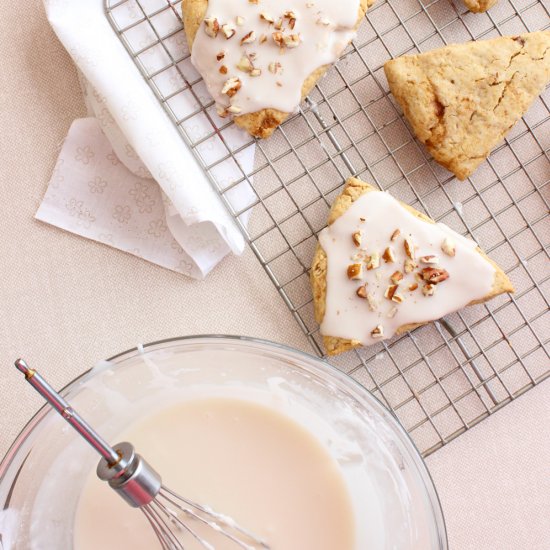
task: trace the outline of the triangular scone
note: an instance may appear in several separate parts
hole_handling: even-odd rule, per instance
[[[465,5],[471,12],[478,13],[485,12],[498,2],[498,0],[464,0]]]
[[[299,13],[298,17],[314,18],[318,30],[331,27],[330,21],[323,18],[323,2],[334,2],[334,0],[324,0],[320,2],[298,2],[292,1],[279,5],[273,14],[265,12],[266,8],[265,3],[246,0],[233,1],[235,6],[232,15],[237,33],[227,41],[227,44],[243,40],[241,35],[251,27],[250,23],[245,21],[237,11],[253,7],[258,9],[264,25],[254,32],[253,41],[242,53],[249,57],[249,52],[253,53],[252,64],[264,65],[258,79],[272,78],[278,74],[293,74],[290,70],[285,71],[284,65],[285,61],[284,56],[280,65],[274,63],[268,64],[271,54],[264,52],[266,45],[270,45],[278,29],[276,20],[269,24],[266,19],[277,18],[281,15],[292,13],[293,8]],[[228,109],[222,116],[236,115],[234,119],[235,123],[246,130],[252,135],[259,138],[267,138],[291,113],[267,107],[254,112],[238,115],[238,111]],[[182,7],[184,25],[189,46],[192,51],[199,28],[204,24],[209,6],[209,0],[183,0]],[[301,99],[303,100],[329,68],[330,63],[316,67],[301,83]],[[356,28],[360,25],[368,8],[373,4],[375,0],[359,0]],[[275,87],[262,96],[268,98],[280,93],[285,93],[285,86],[279,81],[280,88]],[[284,26],[282,30],[289,34],[293,28],[290,17],[281,17]],[[227,76],[242,76],[242,72],[235,71],[232,63],[228,63]],[[319,49],[324,48],[324,44],[310,36],[310,42]],[[223,53],[224,42],[221,38],[219,46],[220,54]],[[257,14],[253,21],[257,23],[258,19]],[[298,108],[297,103],[292,109]],[[220,67],[225,61],[220,61]],[[202,55],[201,51],[196,55]]]
[[[420,326],[468,305],[484,302],[497,295],[515,290],[507,276],[476,244],[407,205],[355,178],[350,178],[341,194],[337,197],[330,211],[328,225],[320,234],[310,274],[313,294],[316,321],[320,324],[326,350],[330,356],[363,345],[369,345]]]
[[[550,80],[550,31],[541,31],[513,37],[501,37],[490,40],[448,46],[418,55],[401,57],[385,63],[385,72],[393,95],[400,104],[416,135],[423,142],[434,159],[462,180],[468,178],[524,113]]]

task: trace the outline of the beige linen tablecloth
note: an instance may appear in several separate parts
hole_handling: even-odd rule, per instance
[[[242,258],[230,257],[203,282],[195,282],[98,243],[94,243],[33,220],[55,162],[60,144],[74,118],[85,114],[75,69],[45,20],[41,0],[3,0],[0,22],[0,167],[0,277],[0,454],[4,454],[13,438],[41,402],[24,384],[10,365],[20,353],[44,371],[55,386],[61,386],[99,360],[140,343],[173,336],[198,333],[234,333],[267,338],[308,350],[307,342],[255,258],[248,250]],[[544,383],[427,459],[442,501],[452,550],[546,550],[550,549],[550,383]]]

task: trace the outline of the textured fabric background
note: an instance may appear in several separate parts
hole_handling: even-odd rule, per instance
[[[143,342],[179,335],[208,332],[242,334],[272,339],[307,350],[308,344],[253,255],[248,251],[242,258],[229,257],[203,282],[196,282],[100,244],[91,242],[38,222],[33,217],[45,191],[60,145],[73,119],[86,115],[74,67],[48,26],[40,0],[3,0],[0,30],[0,308],[0,455],[4,454],[16,434],[41,402],[24,384],[10,364],[20,354],[42,369],[55,386],[62,386],[98,360]],[[452,550],[548,550],[550,538],[550,383],[544,383],[439,451],[427,460],[442,501]]]

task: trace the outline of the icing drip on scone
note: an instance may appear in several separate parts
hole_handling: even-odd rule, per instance
[[[335,62],[355,34],[354,28],[358,18],[359,0],[282,0],[208,0],[208,8],[205,18],[196,34],[192,50],[192,62],[204,79],[208,89],[217,104],[220,116],[244,114],[271,108],[290,113],[296,110],[301,100],[302,84],[313,71],[323,65]]]
[[[393,336],[398,328],[408,324],[426,322],[440,318],[463,307],[473,300],[484,298],[492,290],[496,269],[476,251],[476,243],[459,235],[443,224],[433,224],[420,220],[387,193],[373,191],[360,196],[341,217],[319,234],[319,242],[327,256],[326,310],[321,327],[321,334],[356,341],[366,346]]]

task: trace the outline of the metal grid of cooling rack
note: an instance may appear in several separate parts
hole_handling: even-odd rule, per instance
[[[496,298],[488,304],[471,307],[391,340],[329,360],[364,385],[396,414],[425,457],[550,375],[548,293],[548,195],[550,179],[550,95],[547,89],[501,145],[467,182],[459,182],[432,161],[413,136],[387,89],[382,64],[391,57],[424,51],[450,43],[550,28],[550,11],[544,1],[502,0],[486,14],[470,14],[458,0],[378,0],[368,13],[355,41],[309,96],[298,113],[285,122],[268,141],[257,141],[254,168],[246,173],[239,162],[239,155],[253,140],[232,149],[225,138],[232,124],[219,118],[201,80],[192,67],[181,21],[181,0],[106,0],[106,13],[114,29],[184,139],[195,154],[259,260],[316,351],[322,356],[321,339],[313,315],[308,272],[318,232],[324,227],[330,205],[349,175],[358,175],[463,234],[473,237],[505,270],[514,282],[517,293]],[[254,204],[237,211],[229,198],[232,188],[246,181],[253,185]],[[240,170],[241,178],[223,184],[213,176],[217,168],[230,161]],[[214,142],[226,152],[215,162],[207,163],[200,152]],[[192,98],[195,107],[182,114],[173,104],[180,94]],[[164,63],[152,69],[145,63],[145,55],[155,50],[162,52]],[[135,44],[130,37],[136,29],[145,27],[151,39]],[[123,9],[132,11],[132,21],[121,24],[116,11]],[[195,122],[199,119],[211,130],[197,134]],[[168,93],[159,83],[168,76],[173,85]],[[160,30],[159,20],[170,20],[167,32]],[[249,224],[242,222],[241,214],[252,210]]]

